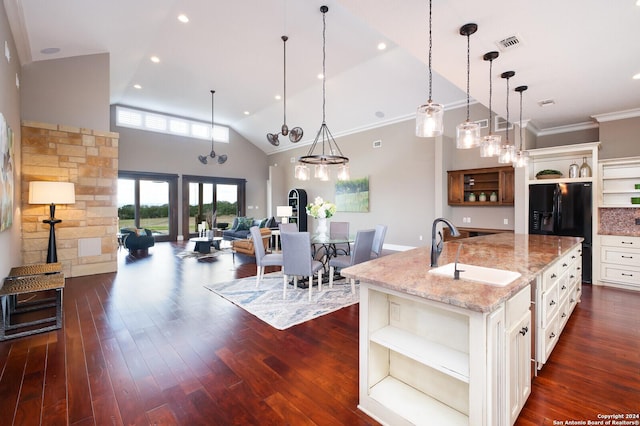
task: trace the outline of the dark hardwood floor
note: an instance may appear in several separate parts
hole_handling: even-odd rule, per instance
[[[378,424],[358,410],[358,308],[357,304],[284,331],[274,329],[239,308],[203,288],[207,284],[256,274],[252,258],[224,253],[211,260],[180,259],[174,255],[185,248],[183,244],[159,243],[145,256],[133,257],[121,249],[117,273],[67,279],[64,297],[64,326],[61,330],[0,343],[0,425],[89,425],[93,424],[224,425],[236,424],[249,425],[367,425]],[[550,360],[534,381],[533,391],[519,419],[517,425],[552,425],[554,420],[598,420],[598,414],[627,414],[640,413],[640,294],[621,290],[585,286],[583,297]]]

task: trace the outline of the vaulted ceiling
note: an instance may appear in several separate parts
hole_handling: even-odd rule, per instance
[[[265,134],[278,132],[283,122],[283,101],[274,98],[283,92],[283,35],[287,35],[287,125],[303,127],[305,134],[301,144],[312,141],[322,121],[322,84],[317,75],[322,71],[322,5],[330,6],[326,18],[326,121],[335,136],[410,118],[428,96],[428,0],[250,0],[232,1],[210,0],[82,0],[4,0],[21,63],[108,52],[110,56],[111,103],[148,109],[210,122],[211,112],[210,88],[216,90],[216,122],[230,126],[267,153],[277,150],[267,142]],[[481,56],[492,49],[501,52],[493,68],[494,111],[506,116],[506,85],[500,74],[511,69],[517,73],[509,82],[512,89],[525,83],[530,88],[524,95],[524,117],[537,132],[550,132],[592,124],[594,115],[617,113],[640,116],[640,80],[631,77],[640,72],[639,40],[640,9],[635,0],[598,1],[594,0],[482,0],[433,0],[433,99],[449,109],[463,106],[466,100],[466,38],[458,34],[460,26],[471,21],[478,25],[478,32],[471,36],[471,97],[488,106],[489,67]],[[496,42],[513,36],[519,40],[516,47],[500,50]],[[518,93],[511,92],[511,113],[518,112]],[[180,13],[190,18],[188,24],[178,21]],[[539,102],[552,100],[555,104],[541,108]],[[292,145],[283,137],[279,150]],[[387,45],[385,51],[376,48],[381,41]],[[161,62],[150,62],[154,54]]]

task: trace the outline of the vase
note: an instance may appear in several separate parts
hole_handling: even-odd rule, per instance
[[[328,231],[327,220],[326,218],[318,218],[317,221],[316,233],[319,235],[326,236],[328,235]]]

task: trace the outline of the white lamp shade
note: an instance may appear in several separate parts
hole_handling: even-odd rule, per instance
[[[277,206],[276,211],[276,216],[279,217],[291,217],[293,214],[293,210],[291,206]]]
[[[29,204],[75,204],[75,188],[74,183],[66,182],[35,181],[29,183]]]
[[[467,149],[474,148],[480,146],[481,139],[480,138],[480,127],[477,123],[466,121],[458,125],[456,129],[457,137],[457,145],[456,143],[458,149]]]

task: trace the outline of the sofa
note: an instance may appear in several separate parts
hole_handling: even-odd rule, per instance
[[[239,253],[252,256],[255,256],[255,249],[254,247],[255,243],[250,236],[245,239],[237,239],[232,241],[232,252],[235,259],[235,253]],[[261,243],[263,244],[265,251],[267,251],[269,246],[269,241],[271,237],[271,229],[267,228],[260,228],[260,232],[262,239]]]
[[[277,229],[278,225],[274,217],[269,218],[257,219],[242,217],[236,217],[232,225],[229,229],[222,231],[222,236],[225,241],[244,240],[248,238],[250,233],[249,229],[252,226],[257,226],[262,229],[262,228]]]
[[[146,250],[155,245],[155,239],[149,229],[127,228],[121,228],[120,232],[122,236],[122,242],[124,247],[130,251],[141,250]]]

